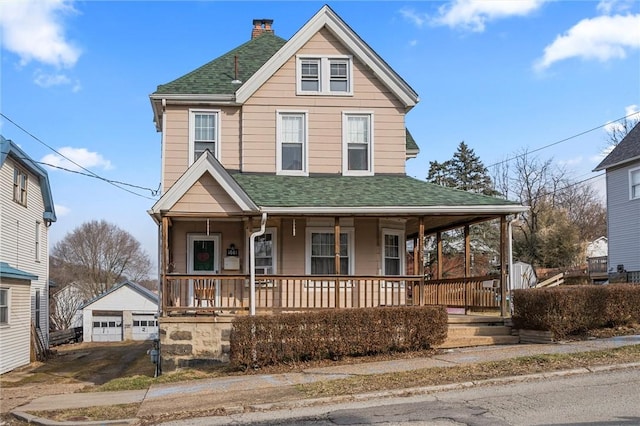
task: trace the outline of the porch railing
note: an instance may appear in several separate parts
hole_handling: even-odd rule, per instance
[[[499,280],[494,277],[482,277],[436,280],[423,280],[421,276],[347,276],[325,275],[257,275],[256,280],[256,309],[260,311],[296,311],[316,309],[374,307],[379,306],[435,305],[468,308],[472,307],[495,308],[500,307],[500,293]],[[250,285],[249,275],[212,275],[168,274],[164,280],[162,300],[164,314],[211,314],[215,312],[243,311],[249,309]]]

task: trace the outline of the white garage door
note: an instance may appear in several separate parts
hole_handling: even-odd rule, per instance
[[[158,328],[157,321],[154,314],[134,314],[132,315],[133,321],[132,336],[133,340],[143,340],[158,339]]]
[[[108,315],[110,316],[94,316],[93,321],[92,340],[95,342],[123,341],[123,337],[122,316]]]

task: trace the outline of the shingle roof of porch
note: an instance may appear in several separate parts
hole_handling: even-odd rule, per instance
[[[258,206],[267,207],[399,207],[462,206],[522,206],[511,201],[449,188],[401,175],[347,176],[338,175],[332,176],[310,176],[306,177],[237,173],[230,174]]]

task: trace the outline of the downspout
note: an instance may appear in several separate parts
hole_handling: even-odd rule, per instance
[[[509,256],[508,260],[509,276],[507,290],[509,297],[509,303],[510,313],[512,317],[514,312],[513,305],[513,299],[512,288],[514,280],[513,255],[513,244],[512,239],[513,230],[512,232],[513,225],[519,221],[518,217],[517,217],[508,222],[508,246]]]
[[[256,312],[255,299],[255,238],[264,234],[266,229],[267,213],[263,211],[262,216],[260,230],[253,232],[250,236],[249,258],[250,262],[250,315],[254,317]]]

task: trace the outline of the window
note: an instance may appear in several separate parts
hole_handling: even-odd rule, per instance
[[[13,185],[14,189],[13,196],[13,200],[21,205],[26,206],[27,204],[27,191],[28,177],[26,173],[21,168],[16,167],[14,170],[14,181]]]
[[[373,117],[371,113],[344,113],[343,118],[343,174],[356,175],[369,175],[373,174],[373,167],[372,163],[373,139],[372,125]]]
[[[41,305],[41,297],[40,290],[36,290],[35,295],[35,327],[40,330],[40,325]]]
[[[268,228],[262,236],[256,237],[254,246],[255,260],[255,272],[257,275],[262,274],[276,274],[276,230],[273,228]]]
[[[41,223],[40,221],[36,221],[35,232],[35,260],[39,262],[40,260],[40,251],[41,247],[40,240],[41,227]]]
[[[277,122],[277,152],[278,174],[306,175],[307,170],[307,116],[306,112],[283,112],[279,111]]]
[[[0,325],[5,325],[9,323],[9,288],[0,288]]]
[[[405,248],[403,232],[399,230],[383,229],[383,275],[403,275],[404,271],[404,263]]]
[[[629,171],[630,191],[630,199],[640,199],[640,168],[636,168]]]
[[[220,132],[219,119],[219,111],[190,110],[189,133],[189,165],[194,162],[207,150],[219,160],[220,158],[219,136]]]
[[[335,236],[333,228],[307,228],[307,273],[314,275],[331,275],[336,273],[335,266]],[[340,275],[346,275],[353,274],[354,267],[353,238],[353,229],[342,229],[340,236]]]
[[[316,57],[299,56],[297,59],[298,84],[297,89],[297,94],[330,95],[352,95],[352,83],[351,79],[352,71],[352,59],[350,56],[330,57],[326,56]]]

